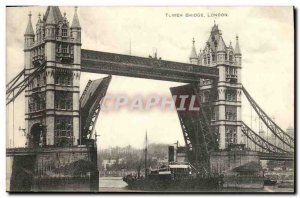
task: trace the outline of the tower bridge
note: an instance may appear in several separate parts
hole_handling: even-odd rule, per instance
[[[198,83],[201,78],[217,80],[219,72],[217,68],[202,66],[191,64],[168,61],[155,58],[148,58],[126,55],[104,52],[81,49],[81,72],[88,72],[132,77],[151,79],[167,81],[189,83]]]
[[[197,54],[194,39],[188,63],[173,62],[154,57],[148,58],[104,52],[81,49],[81,28],[76,7],[71,26],[66,17],[62,15],[59,8],[55,6],[48,6],[44,17],[39,16],[36,26],[36,32],[34,32],[30,13],[27,27],[24,36],[25,41],[24,50],[25,58],[23,71],[8,83],[6,93],[7,105],[11,104],[20,93],[25,91],[25,117],[27,133],[27,148],[7,148],[7,156],[22,157],[37,154],[36,164],[32,171],[40,171],[47,167],[47,171],[51,171],[54,163],[62,163],[70,153],[74,153],[67,163],[72,163],[79,159],[95,162],[95,149],[88,149],[96,147],[93,138],[94,127],[101,109],[100,101],[105,95],[112,77],[108,77],[93,81],[89,81],[82,95],[79,95],[80,77],[82,72],[98,73],[186,83],[186,85],[171,88],[171,95],[177,95],[184,94],[197,96],[197,101],[201,106],[199,112],[177,112],[182,129],[189,159],[193,163],[198,164],[209,173],[211,153],[228,149],[232,145],[245,145],[246,140],[252,141],[260,149],[254,154],[262,159],[281,160],[293,160],[294,139],[280,128],[258,105],[242,85],[241,77],[242,57],[238,35],[234,47],[231,42],[227,47],[217,24],[212,27],[209,38],[202,50]],[[241,96],[244,92],[251,105],[272,133],[285,147],[269,142],[243,123],[241,112],[242,107]],[[47,155],[51,156],[52,161],[46,161]],[[61,152],[66,154],[59,157]]]

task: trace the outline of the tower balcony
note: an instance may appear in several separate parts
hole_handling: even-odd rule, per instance
[[[56,53],[56,56],[57,60],[61,62],[62,63],[69,63],[73,62],[74,57],[73,54],[69,53],[65,53],[61,52],[62,53]]]
[[[60,41],[69,42],[75,41],[73,40],[75,39],[68,36],[56,36],[56,41]]]
[[[34,66],[38,66],[45,60],[45,56],[43,55],[35,55],[34,57],[33,55],[32,61]]]
[[[229,82],[236,83],[237,81],[237,75],[235,74],[226,74],[226,81]]]

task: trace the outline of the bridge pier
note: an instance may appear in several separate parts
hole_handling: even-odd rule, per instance
[[[236,188],[243,189],[241,188],[250,189],[260,189],[264,187],[263,176],[259,153],[258,152],[244,149],[233,148],[231,149],[216,151],[212,152],[210,156],[210,169],[212,174],[224,174],[224,182],[223,187],[228,188]]]
[[[9,192],[16,192],[24,191],[28,192],[32,191],[43,192],[56,191],[79,192],[97,192],[99,189],[99,175],[97,167],[97,151],[96,147],[74,147],[64,148],[48,147],[50,148],[26,149],[9,149],[7,152],[7,156],[12,157],[12,168]]]
[[[34,177],[33,173],[34,171],[35,166],[36,156],[32,155],[28,156],[20,155],[22,156],[14,156],[12,161],[12,172],[10,182],[10,190],[11,192],[15,192],[30,191],[33,183]]]

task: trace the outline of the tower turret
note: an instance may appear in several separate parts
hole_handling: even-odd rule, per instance
[[[77,12],[77,9],[79,8],[75,7],[75,10],[73,19],[71,27],[72,38],[74,42],[79,43],[81,43],[81,28]]]
[[[226,148],[231,144],[237,144],[241,142],[241,87],[242,89],[241,80],[241,69],[240,62],[241,54],[239,44],[237,39],[237,45],[234,50],[231,43],[228,47],[224,42],[221,31],[216,23],[214,23],[207,41],[201,55],[199,55],[199,62],[206,66],[216,67],[219,71],[219,79],[213,82],[208,80],[203,79],[200,83],[200,96],[204,99],[201,101],[202,108],[208,115],[211,114],[211,128],[219,133],[219,148],[222,149]],[[235,64],[238,60],[239,64]],[[209,99],[211,103],[207,103]]]
[[[201,48],[198,55],[198,63],[199,65],[203,65],[203,53]]]
[[[55,35],[56,35],[55,31],[56,21],[55,19],[53,6],[50,6],[49,11],[49,12],[46,19],[45,26],[46,31],[45,38],[47,40],[55,40]]]
[[[31,84],[27,89],[25,117],[26,115],[26,126],[30,135],[35,134],[42,139],[43,145],[49,146],[53,145],[61,147],[77,145],[79,141],[79,102],[80,84],[81,44],[80,33],[81,29],[76,11],[71,29],[67,19],[66,14],[62,15],[58,6],[48,6],[45,14],[42,18],[39,16],[36,27],[36,39],[34,43],[34,35],[30,18],[25,34],[25,44],[27,40],[34,44],[25,49],[25,66],[28,68],[40,66],[42,63],[45,66],[38,74]],[[31,147],[41,146],[29,136],[28,142]],[[33,70],[25,70],[25,75],[30,74]],[[36,127],[37,126],[42,126],[43,131]],[[42,115],[40,111],[48,112]]]
[[[198,59],[195,46],[195,40],[193,37],[192,44],[192,48],[191,53],[189,59],[190,59],[190,63],[193,64],[197,64],[198,63]]]
[[[41,35],[42,31],[42,24],[41,15],[39,12],[38,16],[38,20],[36,26],[36,42],[39,43],[41,42],[42,38],[42,33]]]
[[[29,17],[28,22],[24,35],[24,62],[25,76],[27,76],[30,72],[30,70],[32,66],[32,54],[31,49],[34,43],[34,37],[35,39],[34,31],[32,25],[31,16],[32,16],[30,11],[29,13]],[[28,98],[25,98],[25,114],[29,113],[28,112]],[[26,87],[25,92],[28,91],[28,87]],[[28,123],[27,121],[26,124]],[[26,127],[28,126],[27,124]]]
[[[29,16],[28,22],[24,36],[24,65],[25,69],[30,69],[32,64],[31,59],[31,48],[33,45],[35,41],[34,39],[35,39],[34,31],[32,26],[31,17],[31,11],[28,16]],[[25,74],[27,74],[26,71]]]
[[[217,45],[216,52],[217,50],[217,62],[218,64],[223,63],[224,63],[226,59],[225,60],[226,47],[225,43],[221,35],[220,36],[219,41]]]
[[[75,29],[74,28],[82,29],[81,28],[77,12],[78,8],[79,7],[75,6],[75,10],[73,19],[71,27],[71,28]]]
[[[34,43],[34,38],[35,36],[32,24],[31,17],[32,16],[31,11],[28,16],[29,16],[27,27],[24,35],[25,40],[25,44],[24,46],[25,50],[30,48]]]
[[[239,44],[239,38],[240,37],[236,36],[236,45],[234,51],[235,61],[237,66],[241,66],[241,60],[242,56]]]
[[[73,79],[73,86],[78,88],[77,92],[73,92],[73,109],[79,111],[79,100],[80,96],[79,94],[80,78],[81,58],[81,28],[77,12],[78,9],[76,5],[73,20],[70,28],[71,30],[71,38],[74,44],[73,46],[74,60],[74,66],[79,69],[76,73],[76,78]],[[76,140],[79,139],[80,133],[78,126],[79,126],[79,117],[74,117],[73,122],[74,136]]]

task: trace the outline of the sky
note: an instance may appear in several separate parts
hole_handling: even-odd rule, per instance
[[[195,39],[197,52],[204,47],[214,22],[218,25],[226,45],[231,41],[235,47],[235,38],[238,34],[242,56],[242,83],[255,100],[263,109],[284,130],[289,126],[294,126],[294,41],[293,8],[289,7],[79,7],[78,14],[82,30],[82,48],[86,49],[125,54],[129,54],[131,45],[131,55],[147,57],[157,50],[158,56],[164,60],[168,60],[187,63],[191,50],[193,36]],[[180,144],[184,145],[183,136],[176,111],[170,112],[155,110],[149,112],[129,111],[124,109],[116,112],[101,112],[96,125],[96,131],[100,136],[97,143],[100,148],[131,145],[138,148],[143,147],[145,133],[147,130],[149,142],[173,144],[178,140]],[[29,10],[32,14],[32,20],[34,27],[39,13],[44,14],[47,7],[7,7],[6,37],[7,57],[6,74],[6,80],[9,81],[23,69],[24,60],[23,45],[24,40],[23,36],[27,25]],[[137,95],[147,96],[151,94],[170,95],[169,88],[183,84],[179,83],[114,76],[106,94],[116,94],[125,93],[131,97]],[[17,129],[25,127],[24,114],[25,110],[24,93],[15,100],[13,112],[13,104],[7,106],[7,144],[12,144],[12,135],[14,130],[14,140],[15,146],[24,146],[25,136]],[[258,130],[258,120],[253,109],[251,123],[251,110],[249,104],[243,96],[242,118],[247,124]],[[81,94],[89,79],[93,80],[107,76],[98,74],[82,73],[80,84]],[[62,13],[66,12],[66,16],[71,24],[74,12],[74,7],[59,7]],[[201,15],[205,17],[185,17],[185,13]],[[183,14],[183,17],[168,17],[173,14]],[[223,17],[208,17],[220,13]],[[15,121],[13,126],[13,116]]]

